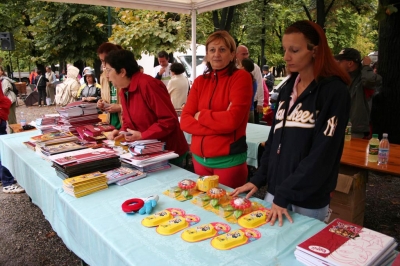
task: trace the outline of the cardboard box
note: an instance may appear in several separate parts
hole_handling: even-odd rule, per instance
[[[363,225],[365,208],[365,200],[359,202],[353,206],[350,206],[337,203],[333,202],[330,203],[330,208],[332,212],[330,216],[329,221],[330,222],[337,218],[340,218],[347,221],[357,224],[361,226]]]
[[[336,218],[339,218],[359,225],[363,225],[365,207],[366,189],[367,178],[368,172],[365,170],[348,166],[341,166],[339,172],[337,185],[331,199],[330,208],[332,211],[329,222]]]

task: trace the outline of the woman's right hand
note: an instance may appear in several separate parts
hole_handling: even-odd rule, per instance
[[[102,110],[104,109],[104,103],[105,103],[101,98],[99,101],[98,99],[97,106],[98,108]]]
[[[238,194],[248,191],[250,192],[246,195],[246,199],[249,199],[254,193],[258,191],[258,189],[253,183],[249,182],[244,185],[233,190],[230,194],[230,196],[234,197],[240,195]]]

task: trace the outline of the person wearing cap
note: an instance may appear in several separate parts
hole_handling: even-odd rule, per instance
[[[254,63],[254,69],[251,73],[256,81],[257,81],[257,91],[254,100],[254,120],[256,124],[259,124],[259,114],[263,114],[264,94],[263,86],[262,84],[263,80],[262,78],[261,71],[258,65]],[[249,58],[249,52],[247,47],[243,45],[239,45],[237,48],[236,52],[236,56],[237,64],[239,67],[241,65],[241,61],[245,58]]]
[[[362,59],[359,51],[353,48],[345,48],[337,55],[335,55],[335,58],[342,69],[349,73],[352,81],[349,87],[349,91],[351,98],[350,121],[352,124],[352,137],[359,138],[365,138],[369,139],[370,133],[370,116],[372,96],[374,93],[375,89],[380,87],[382,81],[382,77],[374,72],[371,66],[371,60],[369,56],[366,56]]]
[[[101,98],[101,88],[100,84],[96,83],[95,80],[95,74],[93,70],[89,70],[84,74],[84,78],[85,84],[80,87],[78,94],[78,100],[95,103]]]
[[[93,71],[95,70],[90,67],[85,67],[82,72],[83,76],[79,79],[80,84],[82,85],[86,84],[85,83],[84,77],[87,72]],[[95,82],[98,83],[97,78],[95,78]]]
[[[269,67],[268,65],[264,65],[262,68],[263,75],[263,79],[265,82],[268,88],[268,90],[270,93],[273,89],[275,78],[271,72],[269,71]]]

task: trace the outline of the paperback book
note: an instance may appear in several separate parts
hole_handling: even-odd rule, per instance
[[[144,173],[138,170],[122,166],[117,168],[104,172],[105,176],[106,175],[108,185],[109,184],[114,183],[123,179],[127,179],[129,177],[142,175]]]
[[[318,233],[296,246],[295,256],[298,260],[308,265],[355,265],[359,266],[368,265],[381,265],[395,255],[395,249],[397,245],[394,238],[383,234],[340,219],[335,219]]]

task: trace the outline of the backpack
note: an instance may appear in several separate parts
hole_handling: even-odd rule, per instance
[[[12,90],[16,96],[17,94],[18,96],[19,92],[14,82],[10,82],[12,86]]]
[[[64,106],[74,101],[78,90],[80,86],[78,82],[77,81],[73,79],[67,78],[64,82],[57,85],[56,88],[55,102],[58,105]]]

